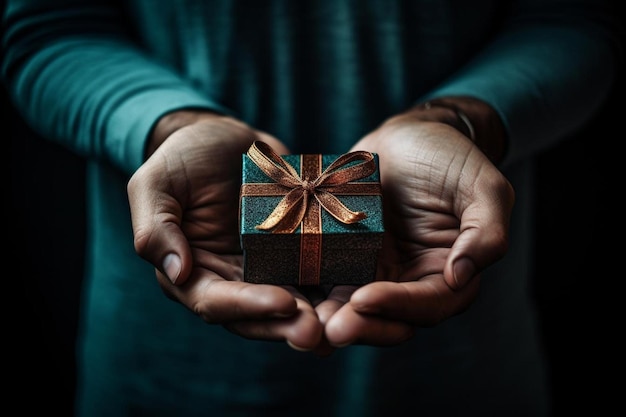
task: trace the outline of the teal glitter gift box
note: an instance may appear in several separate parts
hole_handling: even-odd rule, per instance
[[[255,142],[243,157],[242,180],[240,203],[240,223],[241,243],[244,255],[244,281],[282,285],[364,284],[375,280],[377,259],[384,233],[381,190],[377,154],[361,151],[338,155],[307,154],[278,156],[265,142]]]

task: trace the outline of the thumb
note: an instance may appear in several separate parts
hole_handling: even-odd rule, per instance
[[[505,199],[503,194],[497,201],[477,203],[465,210],[461,218],[460,233],[452,247],[444,268],[444,277],[448,285],[454,289],[462,289],[474,277],[478,275],[485,269],[503,258],[508,251],[509,243],[509,228],[510,218],[513,202],[513,195],[509,194]]]
[[[131,178],[127,186],[127,191],[130,208],[135,251],[142,258],[149,262],[173,283],[179,285],[185,282],[191,271],[192,265],[191,250],[187,240],[180,227],[182,216],[182,209],[174,197],[160,190],[150,178],[162,178],[162,176],[151,177],[149,173],[140,168]]]
[[[487,236],[483,231],[476,228],[472,228],[462,232],[453,246],[452,251],[446,262],[444,269],[444,278],[446,282],[451,288],[456,290],[464,288],[471,280],[489,266],[495,263],[503,257],[508,249],[508,242],[502,237]]]

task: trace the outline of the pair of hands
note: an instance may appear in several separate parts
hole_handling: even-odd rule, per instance
[[[278,140],[230,117],[207,113],[193,116],[187,125],[168,135],[128,182],[128,191],[136,252],[155,267],[159,284],[167,296],[181,303],[210,324],[219,324],[244,338],[285,341],[293,348],[323,356],[331,354],[334,349],[351,344],[395,345],[411,338],[417,327],[434,325],[467,309],[478,293],[481,271],[501,258],[507,250],[509,220],[514,200],[514,193],[508,181],[478,147],[455,128],[408,111],[390,119],[354,145],[352,149],[378,153],[383,196],[386,233],[379,261],[378,280],[360,287],[346,286],[303,288],[243,283],[243,264],[238,231],[238,211],[242,156],[256,139],[266,142],[279,154],[289,154],[288,149]]]

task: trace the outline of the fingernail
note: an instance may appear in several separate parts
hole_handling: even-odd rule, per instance
[[[301,347],[296,345],[288,340],[287,341],[288,346],[297,351],[302,352],[308,352],[312,350],[310,349]]]
[[[180,273],[181,267],[181,261],[177,254],[168,254],[164,259],[163,264],[163,268],[167,276],[174,285]]]
[[[463,257],[454,262],[453,268],[454,278],[458,288],[464,287],[470,280],[474,275],[476,271],[476,267],[471,259]]]

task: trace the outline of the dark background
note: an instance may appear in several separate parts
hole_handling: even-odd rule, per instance
[[[537,162],[537,264],[535,272],[534,293],[542,324],[543,335],[550,362],[555,409],[554,416],[565,416],[573,413],[608,414],[623,393],[618,355],[624,326],[616,320],[619,316],[621,282],[625,276],[621,262],[624,251],[624,166],[623,149],[626,138],[623,128],[626,114],[620,102],[624,96],[624,76],[602,112],[576,137],[544,153]],[[8,102],[4,90],[0,90],[2,97],[2,130],[11,144],[11,172],[10,208],[5,219],[11,231],[6,242],[10,248],[5,276],[10,285],[4,294],[6,322],[12,330],[8,336],[9,352],[5,368],[11,370],[7,381],[17,396],[7,399],[27,414],[28,409],[47,411],[66,416],[72,415],[73,390],[75,386],[74,346],[84,253],[85,218],[84,161],[59,146],[43,140],[26,126]]]

